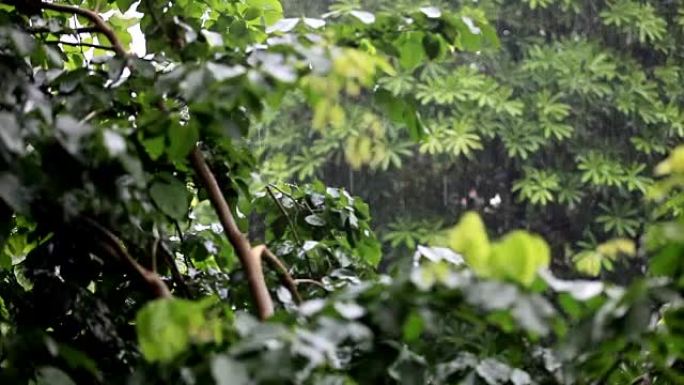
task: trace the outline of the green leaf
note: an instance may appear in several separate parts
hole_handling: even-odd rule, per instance
[[[432,34],[425,34],[422,40],[422,46],[427,56],[430,60],[440,59],[447,53],[448,47],[447,43],[445,41],[441,36]]]
[[[76,383],[65,373],[59,369],[52,367],[43,367],[38,370],[38,376],[36,380],[36,385],[76,385]]]
[[[251,384],[250,377],[245,365],[232,359],[225,355],[218,355],[211,360],[211,372],[216,382],[216,385],[247,385]]]
[[[374,14],[370,12],[364,11],[354,10],[350,12],[350,14],[365,24],[371,24],[375,22],[376,18]]]
[[[167,135],[168,135],[169,143],[168,147],[166,148],[166,152],[170,160],[179,162],[184,160],[194,147],[199,138],[199,133],[197,127],[193,124],[182,125],[176,121],[169,127]]]
[[[131,6],[137,0],[116,0],[117,5],[119,9],[122,13],[125,13]]]
[[[680,174],[684,174],[684,145],[680,145],[675,148],[667,158],[656,166],[655,172],[657,175]]]
[[[429,18],[435,18],[433,19],[439,18],[443,15],[440,9],[436,7],[432,6],[427,6],[425,7],[421,7],[420,10],[423,14]]]
[[[176,220],[184,220],[188,212],[190,200],[190,194],[185,184],[169,174],[160,174],[150,187],[150,195],[155,204],[163,213]]]
[[[549,265],[550,261],[550,249],[547,243],[540,237],[524,231],[514,231],[508,234],[499,241],[490,244],[484,224],[478,214],[474,212],[467,212],[461,219],[458,224],[447,233],[448,246],[462,254],[465,260],[472,269],[481,276],[517,282],[527,286],[531,285],[535,279],[538,270]]]
[[[36,41],[32,36],[21,31],[16,29],[11,29],[9,32],[9,36],[18,54],[22,56],[27,56],[31,54],[34,50],[36,46]]]
[[[421,139],[425,136],[425,132],[417,110],[415,105],[407,99],[396,97],[386,90],[382,89],[375,92],[375,102],[385,109],[390,118],[393,122],[406,125],[409,130],[409,134],[412,140],[417,141]]]
[[[513,280],[526,286],[530,286],[535,279],[538,271],[542,268],[548,267],[551,258],[549,245],[540,237],[521,230],[517,230],[510,233],[493,245],[489,259],[491,276],[496,278]]]
[[[27,213],[30,207],[29,205],[30,201],[27,192],[19,179],[14,175],[7,172],[0,172],[0,198],[17,213]]]
[[[11,268],[13,263],[12,258],[10,255],[4,252],[0,251],[0,270],[6,270]]]
[[[372,266],[376,267],[380,262],[382,258],[382,251],[381,246],[379,242],[373,238],[365,238],[357,244],[358,254],[367,262]]]
[[[106,21],[111,26],[121,43],[125,47],[129,47],[132,41],[132,35],[128,32],[128,28],[138,24],[139,20],[135,18],[125,18],[118,16],[115,14]]]
[[[456,45],[464,50],[473,52],[478,51],[482,48],[482,42],[483,38],[482,31],[470,17],[463,16],[455,21],[459,32],[457,39]]]
[[[592,250],[588,250],[580,253],[576,255],[573,259],[575,263],[577,270],[581,272],[590,276],[598,276],[601,271],[603,257],[601,253]]]
[[[164,154],[165,148],[165,137],[162,135],[154,137],[142,141],[143,146],[148,154],[152,160],[156,160],[160,158]]]
[[[20,128],[15,115],[5,112],[0,112],[0,143],[4,145],[9,150],[17,154],[23,154],[25,150],[25,145],[20,132]]]
[[[389,377],[395,380],[402,385],[422,385],[428,383],[427,378],[427,367],[425,358],[412,352],[405,346],[401,350],[399,356],[393,364],[387,370]]]
[[[486,274],[489,270],[489,259],[491,250],[491,246],[489,240],[484,224],[480,216],[474,212],[466,212],[461,218],[458,224],[447,233],[448,246],[455,251],[461,253],[468,264],[474,271]]]
[[[408,32],[403,34],[394,42],[394,46],[399,50],[399,62],[401,67],[405,69],[410,70],[414,68],[423,62],[425,58],[425,52],[423,46],[423,40],[424,34],[421,32]]]
[[[210,303],[209,301],[197,302],[175,298],[173,299],[160,299],[147,303],[138,313],[136,317],[136,329],[139,345],[145,359],[151,362],[169,362],[187,349],[192,342],[216,338],[215,332],[210,326],[204,315],[204,311]]]
[[[326,225],[326,221],[320,216],[315,214],[311,214],[304,218],[306,222],[307,223],[313,226],[320,227],[322,227]]]
[[[9,318],[9,314],[6,307],[5,302],[1,296],[0,298],[0,320],[8,320]]]
[[[246,4],[250,7],[253,7],[261,11],[261,15],[263,16],[265,23],[269,26],[274,24],[283,17],[283,9],[281,4],[279,0],[246,0]]]
[[[116,132],[111,130],[106,130],[103,132],[102,139],[103,143],[108,152],[111,157],[114,157],[126,152],[126,142],[123,136]]]
[[[417,341],[422,333],[424,326],[424,322],[419,312],[412,311],[404,322],[402,330],[403,337],[404,341],[409,342]]]
[[[509,379],[511,372],[511,368],[507,365],[495,359],[487,358],[479,363],[476,369],[477,374],[484,379],[487,384],[492,385],[505,384]]]

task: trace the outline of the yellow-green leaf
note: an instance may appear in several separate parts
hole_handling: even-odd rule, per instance
[[[680,145],[672,151],[669,157],[657,165],[655,172],[658,175],[667,175],[672,173],[679,174],[684,173],[684,145]]]
[[[521,230],[517,230],[509,233],[499,241],[494,244],[489,259],[490,266],[489,270],[492,277],[504,280],[510,280],[528,286],[532,284],[540,268],[548,267],[550,260],[550,249],[545,240],[538,236]]]
[[[448,246],[458,253],[461,253],[468,264],[473,270],[481,275],[487,276],[489,267],[489,256],[491,251],[491,247],[484,223],[478,214],[474,212],[468,212],[462,216],[458,224],[447,233]]]
[[[203,342],[220,340],[220,329],[216,327],[217,323],[211,322],[205,318],[204,311],[211,302],[210,300],[198,302],[179,299],[161,299],[149,303],[138,312],[136,319],[136,330],[141,351],[146,360],[153,362],[168,362],[172,360],[185,350],[194,342]]]
[[[578,254],[573,258],[577,269],[579,271],[590,276],[598,276],[601,270],[602,260],[603,256],[597,251],[588,250]]]

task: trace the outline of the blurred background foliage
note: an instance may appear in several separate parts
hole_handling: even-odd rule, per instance
[[[544,235],[554,247],[554,267],[569,274],[575,266],[604,241],[623,236],[638,242],[652,211],[641,199],[653,182],[651,171],[657,161],[684,135],[684,123],[681,42],[684,32],[684,18],[679,2],[549,0],[545,1],[447,1],[424,3],[413,1],[354,1],[314,2],[290,0],[283,2],[287,14],[297,18],[348,9],[389,10],[414,10],[427,5],[457,9],[461,15],[490,20],[499,35],[501,46],[482,46],[476,52],[447,54],[440,44],[418,33],[404,33],[395,40],[397,73],[380,78],[377,85],[382,91],[416,100],[423,130],[417,143],[403,125],[378,112],[377,94],[359,94],[342,101],[348,113],[345,122],[331,121],[325,129],[313,130],[305,123],[309,113],[296,92],[248,135],[267,180],[305,181],[318,178],[329,184],[343,186],[369,202],[389,256],[397,256],[417,243],[428,242],[420,233],[434,233],[435,223],[448,223],[471,208],[482,212],[489,227],[499,234],[522,226]],[[600,264],[605,269],[589,268],[580,262],[580,270],[592,276],[611,270],[611,263]],[[612,278],[623,278],[623,268]]]

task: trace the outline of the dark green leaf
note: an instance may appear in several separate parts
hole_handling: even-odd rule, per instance
[[[162,174],[154,181],[150,187],[150,196],[159,209],[164,213],[174,219],[179,220],[183,220],[186,216],[188,211],[190,200],[190,195],[184,183],[170,175]]]
[[[194,147],[199,138],[199,133],[197,127],[193,124],[185,124],[185,125],[175,122],[169,127],[167,135],[168,135],[169,143],[165,150],[167,155],[172,161],[181,162],[185,160],[187,156]]]

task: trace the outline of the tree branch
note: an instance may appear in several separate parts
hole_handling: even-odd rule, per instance
[[[101,33],[105,35],[112,45],[113,50],[120,56],[124,57],[127,56],[126,50],[116,35],[114,31],[102,18],[99,14],[91,10],[69,5],[43,2],[41,2],[41,9],[52,10],[58,12],[69,13],[78,15],[88,19],[93,23],[95,28]]]
[[[59,41],[52,40],[50,41],[45,41],[44,44],[56,45],[60,44],[69,46],[82,47],[87,47],[111,51],[115,51],[115,48],[111,46],[107,46],[96,44],[84,42],[73,42],[58,40]]]
[[[201,185],[208,193],[210,201],[215,210],[227,236],[237,255],[245,272],[253,301],[256,307],[259,318],[265,320],[273,314],[273,302],[265,282],[259,256],[254,256],[249,241],[239,229],[214,175],[207,164],[204,156],[197,145],[190,154],[189,158]]]
[[[57,12],[72,14],[84,17],[94,24],[93,28],[98,32],[104,34],[112,45],[111,49],[118,55],[124,57],[128,56],[126,50],[116,35],[114,31],[102,18],[98,13],[91,10],[65,4],[49,3],[47,2],[37,1],[35,2],[31,2],[31,11],[34,7],[43,10],[49,10]],[[24,0],[15,1],[7,0],[1,0],[0,2],[15,6],[20,11],[26,7],[23,2]]]
[[[89,218],[83,218],[83,222],[103,239],[102,246],[112,254],[117,256],[122,263],[144,283],[149,287],[156,297],[161,298],[170,298],[172,296],[168,288],[161,278],[155,273],[146,269],[135,260],[128,252],[119,238],[99,223]]]
[[[284,263],[264,245],[253,247],[252,251],[253,255],[258,255],[260,260],[265,257],[268,263],[278,272],[285,287],[289,290],[297,304],[301,303],[302,299],[297,289],[296,281],[293,279]]]
[[[28,28],[26,31],[32,34],[38,34],[45,33],[57,35],[69,35],[85,33],[95,33],[99,32],[99,29],[95,27],[83,27],[71,29],[66,29],[54,31],[47,27],[36,27],[32,28]]]
[[[273,302],[265,282],[262,266],[260,261],[262,250],[257,249],[254,253],[248,240],[238,227],[227,203],[219,187],[216,179],[206,162],[200,149],[196,146],[189,156],[192,165],[202,186],[206,189],[213,207],[217,214],[227,236],[237,255],[245,271],[251,294],[260,319],[265,320],[273,314]],[[130,256],[117,237],[96,222],[87,219],[87,222],[107,239],[116,253],[123,261],[155,290],[160,297],[171,297],[170,292],[158,275],[145,269]],[[126,57],[127,53],[114,31],[96,12],[70,5],[41,2],[37,2],[41,9],[78,15],[90,19],[97,31],[105,35],[112,45],[111,49],[119,56]],[[0,0],[11,4],[15,3],[7,0]]]

